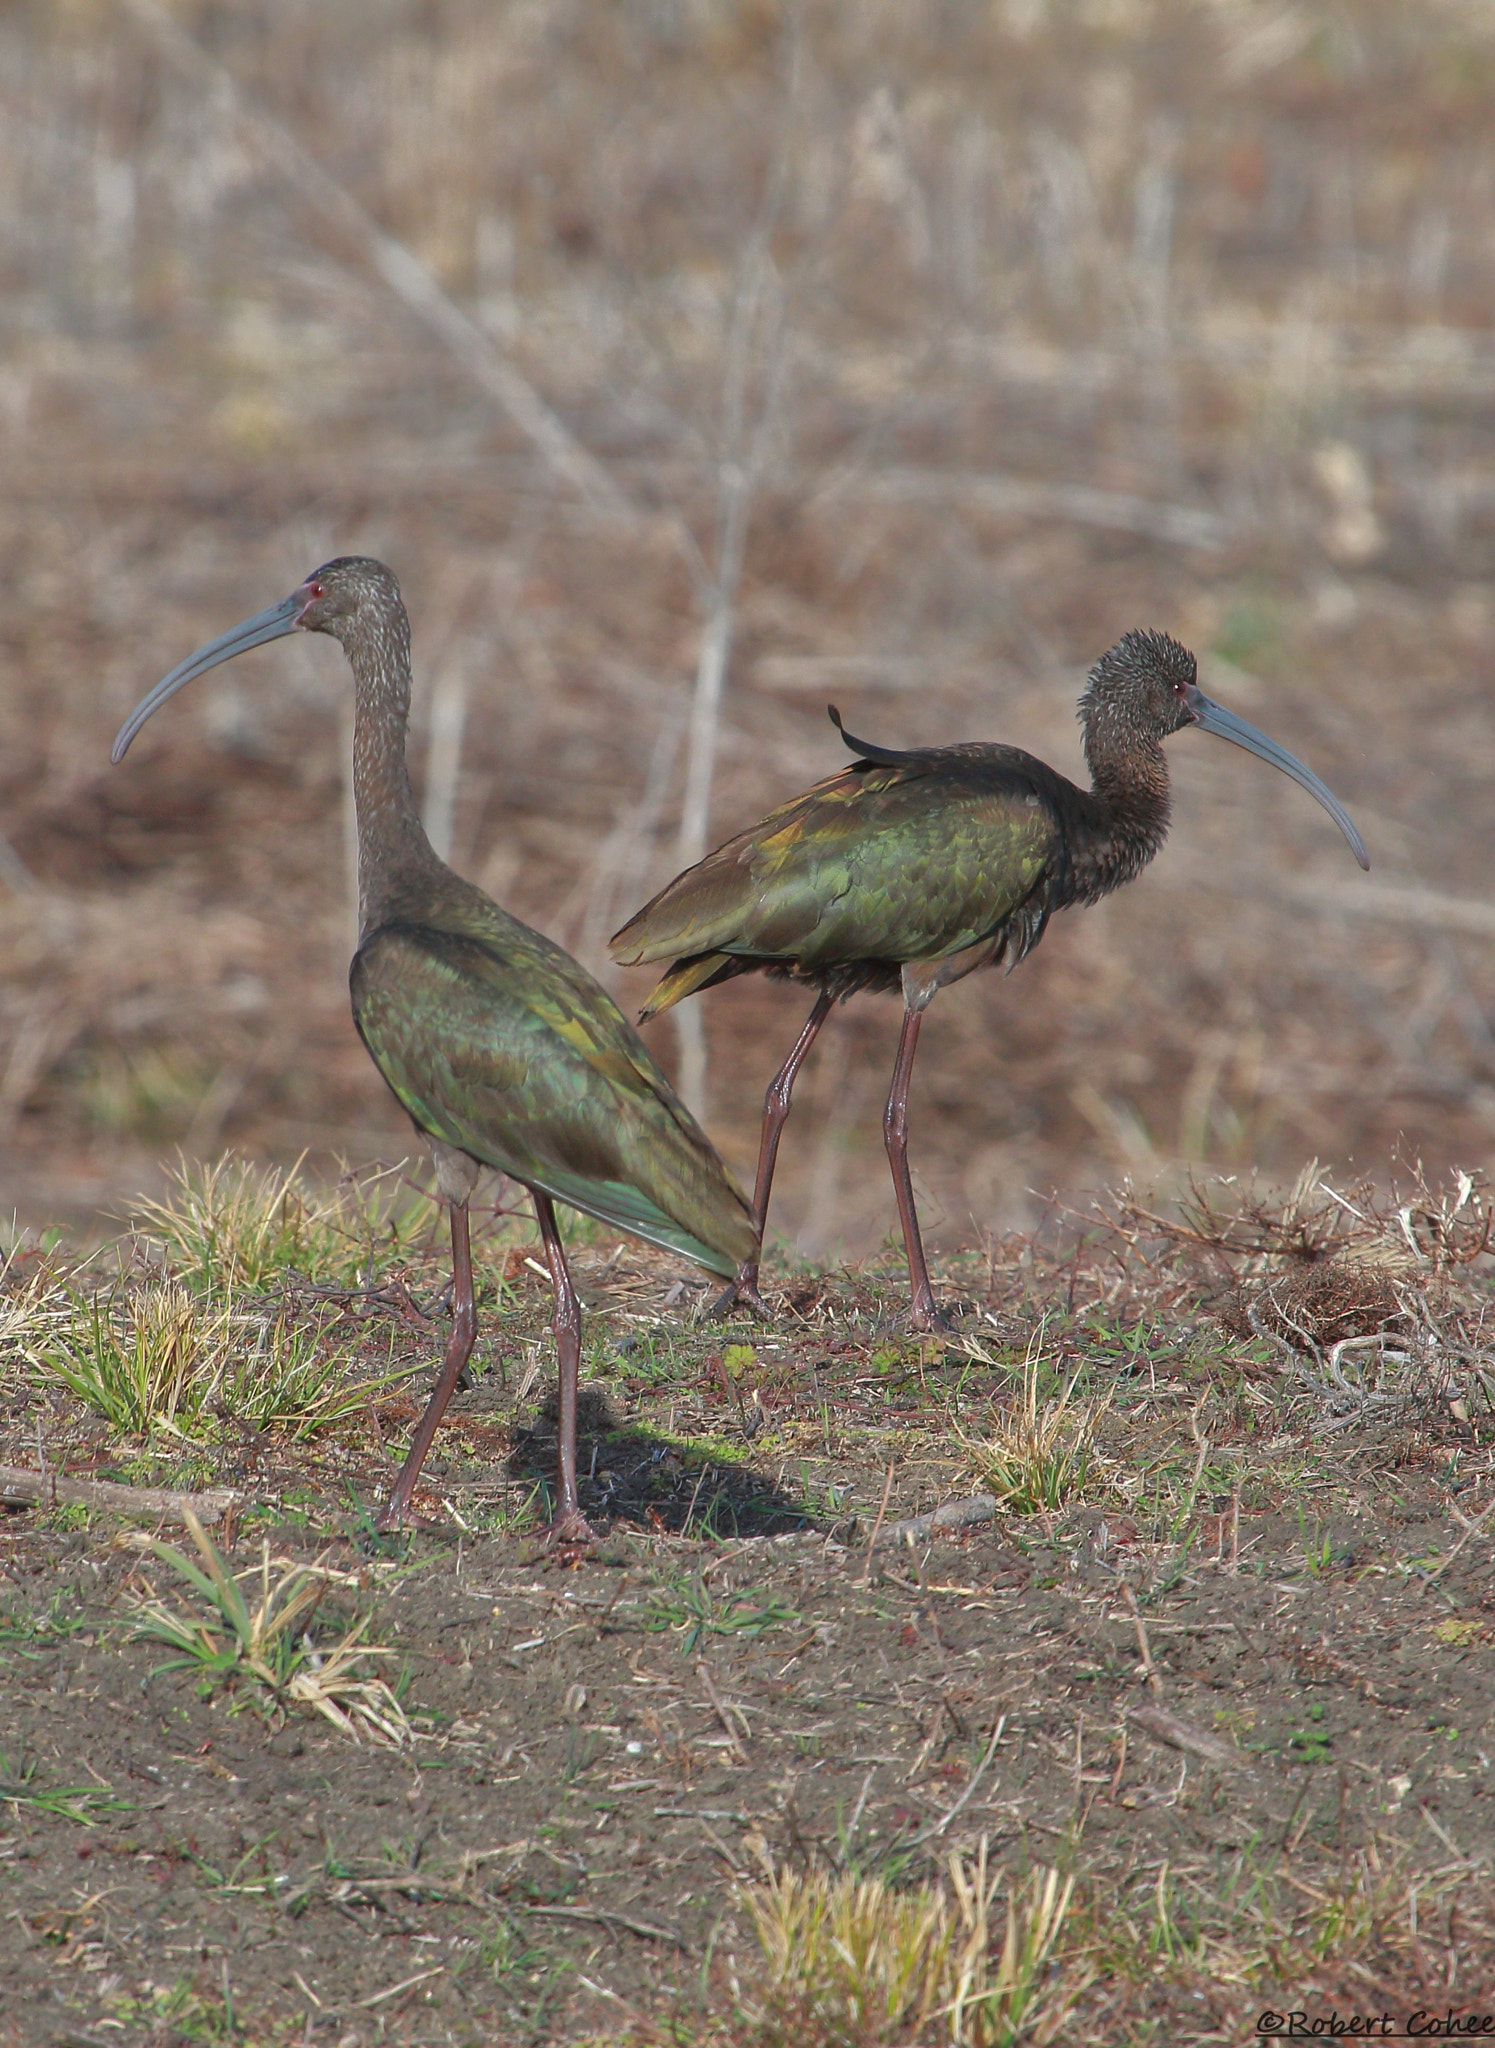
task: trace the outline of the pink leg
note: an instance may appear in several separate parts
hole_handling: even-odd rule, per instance
[[[580,1511],[577,1485],[576,1442],[581,1314],[550,1199],[535,1189],[533,1199],[555,1295],[553,1330],[557,1353],[559,1381],[558,1418],[558,1498],[555,1518],[545,1533],[550,1540],[568,1542],[594,1541],[594,1533]]]
[[[753,1207],[760,1243],[765,1228],[780,1138],[791,1106],[794,1085],[799,1070],[812,1047],[832,1008],[834,998],[827,992],[820,993],[803,1028],[787,1058],[766,1091]],[[714,1313],[722,1313],[740,1301],[764,1315],[769,1313],[758,1292],[759,1261],[756,1257],[744,1263],[735,1280],[714,1306]]]
[[[949,1327],[934,1299],[922,1245],[907,1157],[907,1097],[922,1018],[921,1011],[906,1010],[884,1120],[884,1135],[904,1238],[911,1285],[911,1315],[914,1327],[926,1329]]]
[[[380,1532],[400,1527],[408,1508],[412,1494],[435,1434],[472,1351],[476,1332],[476,1311],[470,1251],[468,1207],[465,1202],[450,1204],[453,1256],[453,1326],[440,1373],[413,1438],[407,1458],[376,1524]]]

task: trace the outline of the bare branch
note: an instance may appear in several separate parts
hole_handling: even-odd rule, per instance
[[[448,349],[557,473],[566,478],[594,510],[616,521],[636,516],[628,500],[604,468],[579,443],[521,373],[447,293],[413,253],[382,229],[359,201],[321,165],[280,120],[252,104],[234,78],[157,4],[157,0],[122,0],[125,8],[171,66],[198,86],[207,88],[265,166],[293,180],[324,218],[355,241],[384,283]]]

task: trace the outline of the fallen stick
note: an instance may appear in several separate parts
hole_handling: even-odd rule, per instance
[[[1221,1769],[1249,1770],[1249,1763],[1231,1744],[1195,1727],[1160,1707],[1144,1704],[1130,1707],[1127,1711],[1128,1719],[1157,1741],[1178,1750],[1195,1755]]]
[[[964,1500],[947,1502],[931,1511],[888,1524],[873,1532],[873,1542],[917,1542],[929,1536],[983,1524],[994,1517],[997,1507],[996,1499],[986,1494],[978,1494]]]
[[[603,1907],[592,1908],[525,1903],[521,1909],[530,1915],[593,1922],[606,1926],[616,1926],[645,1939],[663,1942],[682,1950],[688,1946],[680,1936],[667,1929]]]
[[[114,1482],[65,1477],[48,1470],[46,1474],[0,1465],[0,1504],[14,1506],[32,1505],[44,1501],[49,1505],[75,1503],[123,1515],[185,1523],[186,1512],[194,1513],[202,1524],[218,1524],[239,1497],[229,1488],[194,1494],[139,1487]]]

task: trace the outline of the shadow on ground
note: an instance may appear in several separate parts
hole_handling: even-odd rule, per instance
[[[718,1537],[763,1537],[820,1529],[830,1533],[847,1518],[817,1513],[808,1502],[769,1479],[751,1463],[751,1452],[717,1444],[708,1453],[622,1417],[604,1389],[587,1387],[580,1391],[578,1418],[579,1489],[583,1510],[590,1519],[635,1525],[655,1532]],[[505,1472],[511,1481],[530,1482],[548,1491],[553,1486],[557,1453],[557,1401],[553,1393],[542,1405],[533,1424],[518,1424]]]

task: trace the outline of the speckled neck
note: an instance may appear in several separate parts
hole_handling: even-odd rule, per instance
[[[1171,813],[1170,778],[1161,742],[1153,736],[1126,729],[1107,706],[1097,706],[1097,715],[1087,722],[1084,744],[1092,779],[1091,799],[1073,855],[1077,899],[1090,903],[1134,878],[1155,856],[1166,839]]]
[[[409,913],[429,895],[431,884],[450,875],[431,847],[419,815],[406,760],[411,669],[409,625],[402,604],[362,606],[338,634],[352,667],[355,689],[353,776],[359,839],[360,939],[394,917]]]

